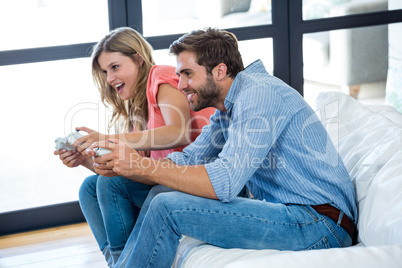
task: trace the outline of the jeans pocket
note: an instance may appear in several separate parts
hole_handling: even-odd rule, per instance
[[[326,249],[330,248],[330,245],[327,238],[325,236],[318,241],[312,245],[307,248],[307,250],[322,249]]]

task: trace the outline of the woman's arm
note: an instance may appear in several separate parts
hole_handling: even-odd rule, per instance
[[[116,135],[111,135],[110,138],[120,140],[126,143],[130,146],[138,150],[161,150],[174,148],[189,144],[191,142],[190,138],[191,132],[190,109],[186,96],[169,84],[160,84],[157,96],[157,103],[165,122],[165,126],[143,131],[127,133]]]
[[[104,135],[85,127],[77,128],[77,130],[82,130],[90,134],[76,140],[73,145],[81,152],[88,148],[92,144],[97,141],[103,141],[107,139],[116,139],[124,142],[129,145],[129,146],[138,150],[160,150],[176,148],[190,143],[191,130],[190,111],[188,101],[185,95],[169,84],[160,84],[157,96],[157,103],[165,122],[165,126],[160,127],[148,130],[110,135]]]

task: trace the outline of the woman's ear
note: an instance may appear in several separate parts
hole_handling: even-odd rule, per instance
[[[138,62],[139,66],[142,66],[144,62],[144,59],[143,58],[139,53],[138,51],[134,56],[135,56],[136,62]]]

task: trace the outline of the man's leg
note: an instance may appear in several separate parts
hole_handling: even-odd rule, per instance
[[[164,186],[160,185],[155,185],[149,192],[141,208],[140,214],[139,214],[133,230],[132,231],[127,241],[123,251],[120,256],[117,263],[116,263],[115,267],[127,267],[127,262],[131,254],[136,243],[137,238],[140,231],[143,220],[152,201],[154,197],[161,193],[174,191],[173,190]]]
[[[223,248],[298,250],[347,246],[351,244],[351,239],[345,231],[330,219],[320,215],[307,206],[276,204],[244,198],[238,198],[229,203],[197,197],[178,192],[158,194],[152,201],[143,221],[137,238],[127,243],[135,242],[131,255],[127,263],[127,267],[171,267],[181,236],[186,235]]]

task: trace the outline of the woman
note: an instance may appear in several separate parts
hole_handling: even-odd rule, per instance
[[[65,165],[69,167],[83,166],[93,171],[93,161],[84,151],[97,140],[116,139],[124,142],[154,159],[164,158],[167,154],[173,151],[180,151],[189,143],[195,140],[204,125],[209,124],[209,117],[215,109],[205,109],[196,113],[190,110],[187,97],[177,89],[179,80],[173,67],[155,65],[151,54],[152,48],[140,34],[133,29],[124,27],[113,30],[96,45],[92,55],[92,75],[99,90],[102,101],[113,108],[113,116],[109,125],[123,130],[121,134],[109,135],[104,135],[85,127],[76,128],[89,134],[79,139],[74,143],[77,151],[56,150],[55,154],[59,156]],[[85,217],[109,266],[113,266],[119,257],[135,223],[144,200],[153,185],[148,185],[146,180],[142,184],[112,173],[107,176],[92,175],[85,179],[79,191],[79,201]]]

